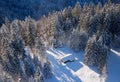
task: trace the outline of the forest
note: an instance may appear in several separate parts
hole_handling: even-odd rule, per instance
[[[49,58],[47,57],[46,50],[52,47],[54,50],[54,48],[58,48],[63,46],[67,46],[73,50],[74,52],[85,51],[84,58],[84,63],[89,66],[96,66],[98,70],[101,75],[105,73],[107,73],[107,62],[111,48],[120,48],[120,4],[114,3],[113,4],[110,0],[103,5],[101,2],[99,2],[95,4],[92,2],[88,3],[84,3],[83,7],[80,2],[77,2],[75,6],[68,6],[62,10],[58,11],[59,9],[48,14],[49,15],[45,15],[39,14],[39,18],[39,19],[35,20],[38,16],[34,14],[35,18],[30,14],[29,13],[27,14],[31,16],[26,16],[24,20],[21,20],[17,17],[10,18],[8,16],[4,18],[3,18],[5,23],[3,23],[0,29],[0,72],[1,70],[0,77],[0,82],[44,82],[45,80],[53,77],[51,65]],[[13,4],[14,8],[19,5],[17,5]],[[33,12],[30,8],[31,12],[36,13],[37,11]],[[20,18],[25,17],[20,15]],[[29,7],[25,4],[25,8],[26,10],[26,6]],[[19,3],[20,6],[23,5]],[[9,0],[7,1],[11,1],[13,0]],[[35,0],[36,2],[39,0]],[[54,1],[50,0],[51,2]],[[19,16],[19,14],[16,15]],[[52,10],[51,8],[49,7]]]

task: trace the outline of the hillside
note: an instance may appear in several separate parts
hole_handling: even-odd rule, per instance
[[[61,47],[63,48],[53,49],[47,50],[48,56],[52,65],[54,77],[48,80],[45,81],[48,82],[119,82],[120,80],[119,75],[120,77],[120,71],[118,70],[120,67],[119,62],[120,64],[120,57],[117,56],[117,54],[111,52],[110,55],[109,59],[108,60],[108,71],[106,75],[104,76],[102,76],[100,75],[95,67],[90,67],[85,65],[83,61],[84,59],[84,52],[78,52],[80,53],[73,52],[70,48],[66,47]],[[73,62],[69,62],[65,64],[63,63],[59,60],[61,56],[66,55],[66,54],[70,54],[74,55],[75,59],[75,61]]]
[[[3,23],[0,29],[0,73],[1,71],[0,78],[0,82],[49,82],[53,81],[58,82],[80,82],[78,81],[85,82],[105,82],[120,81],[119,76],[119,70],[115,68],[119,68],[120,34],[120,4],[115,4],[109,1],[103,5],[99,2],[96,6],[94,3],[90,2],[89,4],[85,3],[82,7],[78,1],[74,7],[69,6],[60,11],[55,11],[48,14],[48,16],[43,15],[40,19],[38,17],[38,20],[34,19],[30,16],[23,18],[23,20],[16,19],[12,21],[5,17],[5,23]],[[13,10],[19,7],[24,10],[24,7],[30,11],[28,14],[32,13],[36,13],[37,17],[37,10],[33,11],[28,8],[32,6],[28,3],[35,3],[31,1],[22,5],[22,3],[18,5],[16,4],[16,0],[14,0],[15,4],[9,4],[14,6]],[[39,9],[36,4],[31,8],[35,9]],[[47,7],[53,10],[50,5],[45,5],[47,9]],[[22,13],[18,15],[22,18],[21,14],[25,15],[20,11],[18,11]],[[57,3],[57,1],[51,1],[49,2]],[[5,5],[5,0],[1,2]],[[11,19],[15,19],[8,14]],[[38,2],[38,4],[43,3],[42,2]],[[51,5],[56,8],[54,4]],[[10,2],[13,0],[7,0]],[[23,0],[19,0],[22,2]],[[43,10],[46,9],[42,8]],[[12,12],[15,14],[17,13]],[[46,3],[42,4],[43,5]],[[8,10],[7,6],[6,7]],[[11,15],[14,16],[16,15]]]

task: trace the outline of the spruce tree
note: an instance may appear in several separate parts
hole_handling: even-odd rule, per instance
[[[105,68],[103,67],[107,65],[108,51],[108,50],[101,42],[100,40],[100,42],[96,40],[96,36],[94,36],[90,38],[87,43],[85,51],[85,57],[84,61],[86,65],[87,64],[89,66],[97,66],[98,69],[100,73],[101,73],[106,70],[108,69],[102,69]],[[108,67],[104,67],[106,68]]]
[[[51,63],[47,61],[44,65],[43,70],[43,74],[45,78],[50,78],[52,75],[50,64]]]
[[[73,16],[79,17],[78,16],[80,15],[82,7],[81,9],[81,6],[79,2],[77,2],[72,12],[73,12]]]

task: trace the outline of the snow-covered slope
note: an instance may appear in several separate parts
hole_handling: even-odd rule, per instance
[[[51,62],[52,66],[53,74],[53,78],[47,80],[44,82],[120,82],[120,77],[119,79],[120,73],[120,57],[118,56],[114,53],[110,53],[108,61],[108,70],[107,77],[100,76],[99,72],[98,74],[96,68],[86,66],[83,62],[84,56],[84,52],[82,52],[76,53],[72,51],[72,50],[67,47],[62,47],[64,48],[53,49],[47,50],[48,56]],[[63,56],[67,54],[71,54],[74,55],[75,59],[75,61],[73,62],[69,62],[65,64],[59,61],[59,59],[62,55]]]
[[[120,82],[120,48],[119,50],[117,49],[115,50],[111,49],[111,52],[114,52],[109,55],[108,64],[108,71],[107,82]],[[119,51],[119,52],[118,53],[118,51]]]
[[[84,52],[82,52],[76,53],[72,51],[72,50],[67,47],[62,47],[64,48],[53,49],[47,50],[48,56],[51,62],[52,66],[53,74],[53,78],[47,80],[44,82],[105,82],[106,77],[105,79],[105,77],[101,77],[99,73],[98,74],[96,68],[86,66],[83,62],[84,56]],[[69,62],[65,64],[59,61],[59,59],[62,55],[63,56],[67,54],[71,54],[74,55],[75,59],[75,61],[73,62]]]

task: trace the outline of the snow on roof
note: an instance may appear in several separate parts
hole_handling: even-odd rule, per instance
[[[75,59],[74,56],[71,54],[67,54],[63,56],[59,59],[63,62],[72,61],[76,60]]]

